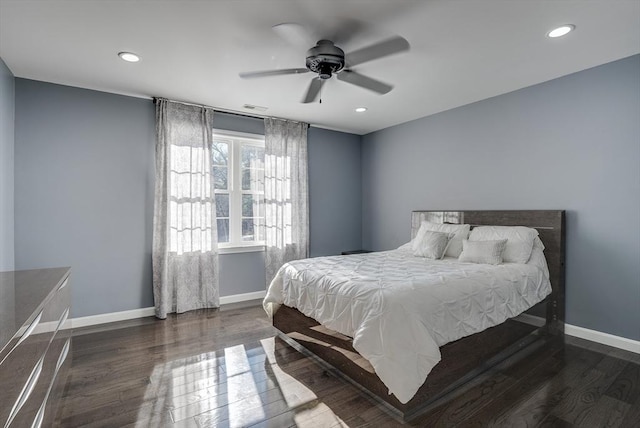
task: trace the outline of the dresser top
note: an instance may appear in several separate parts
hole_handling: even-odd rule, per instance
[[[64,267],[62,268],[54,268],[31,270],[0,272],[0,353],[21,328],[32,321],[47,299],[63,282],[69,276],[70,268]]]

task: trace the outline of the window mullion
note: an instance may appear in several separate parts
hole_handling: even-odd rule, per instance
[[[233,149],[232,164],[232,173],[233,177],[232,184],[232,204],[233,210],[231,216],[233,223],[231,227],[232,237],[230,240],[233,244],[240,244],[242,241],[241,237],[242,231],[242,182],[241,159],[241,145],[238,140],[234,139],[232,145]]]

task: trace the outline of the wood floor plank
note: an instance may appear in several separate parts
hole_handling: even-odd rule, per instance
[[[605,346],[578,340],[548,342],[518,358],[514,356],[459,390],[455,397],[404,425],[391,417],[380,404],[371,401],[352,385],[330,373],[277,337],[261,306],[250,306],[226,310],[201,310],[157,320],[153,318],[80,329],[74,336],[71,370],[56,420],[57,427],[153,427],[186,428],[250,426],[254,428],[325,427],[377,427],[526,426],[537,427],[589,426],[634,427],[640,425],[640,392],[639,367],[634,356]]]
[[[640,397],[640,365],[633,363],[628,363],[622,372],[618,376],[609,388],[605,391],[605,395],[622,401],[631,404],[636,402]]]
[[[640,398],[634,403],[633,403],[627,412],[620,426],[623,427],[640,427]]]
[[[331,428],[339,426],[342,421],[325,403],[319,403],[312,407],[303,409],[296,412],[294,418],[295,425],[298,427]]]
[[[486,426],[505,427],[517,426],[526,427],[536,426],[562,398],[566,390],[552,386],[552,381],[563,369],[562,361],[553,359],[547,365],[539,366],[533,370],[529,374],[518,381],[511,387],[499,393],[481,409],[475,413],[470,414],[466,419],[473,422],[473,426],[482,427]]]
[[[627,413],[629,412],[631,405],[622,401],[603,395],[594,406],[591,407],[578,418],[574,421],[576,426],[587,428],[614,428],[623,427],[622,423]]]
[[[290,428],[296,426],[294,419],[295,412],[290,411],[282,413],[265,420],[258,422],[254,424],[248,425],[248,428]]]
[[[577,379],[573,383],[569,392],[564,398],[551,412],[561,419],[576,424],[586,419],[586,416],[592,412],[591,410],[609,387],[626,366],[626,362],[606,355],[597,365],[592,368],[587,370]]]
[[[576,427],[572,424],[556,417],[555,415],[549,414],[544,419],[540,424],[538,424],[536,428],[574,428]]]

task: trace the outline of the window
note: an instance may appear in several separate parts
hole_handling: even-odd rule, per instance
[[[217,222],[218,240],[220,248],[260,246],[264,246],[264,224],[265,216],[264,193],[264,136],[245,134],[214,130],[213,157],[213,167]]]

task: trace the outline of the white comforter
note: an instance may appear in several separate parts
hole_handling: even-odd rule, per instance
[[[432,369],[440,360],[439,346],[496,325],[519,314],[545,298],[552,291],[549,281],[541,268],[527,264],[505,264],[497,266],[459,262],[455,259],[436,261],[415,257],[410,252],[398,250],[358,255],[323,257],[295,261],[285,264],[279,271],[269,287],[264,303],[265,310],[272,316],[281,304],[295,308],[329,328],[353,338],[353,347],[369,361],[382,381],[401,403],[405,403],[413,397]]]

